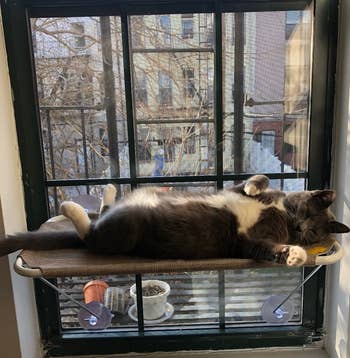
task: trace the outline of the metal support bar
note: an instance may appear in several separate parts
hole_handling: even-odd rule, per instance
[[[321,266],[317,266],[307,277],[303,279],[301,283],[292,290],[288,295],[273,311],[273,313],[277,313],[276,312],[285,302],[289,300],[291,296],[307,282],[310,278],[316,274],[316,272],[320,270],[323,265],[319,265]]]
[[[214,52],[213,48],[207,47],[209,48],[204,48],[198,47],[192,48],[188,47],[190,48],[157,48],[153,49],[149,48],[135,48],[131,49],[132,53],[185,53],[197,53],[201,52],[208,53],[212,53]]]
[[[216,181],[217,177],[216,175],[183,175],[181,176],[148,177],[122,178],[113,177],[107,178],[99,178],[77,179],[64,179],[46,180],[45,184],[49,187],[60,186],[97,185],[105,185],[111,182],[119,184],[130,184],[134,183],[139,184],[148,184],[178,182],[191,182]],[[288,173],[259,173],[273,179],[293,179],[308,178],[308,174],[306,172]],[[243,174],[222,174],[221,178],[226,181],[245,180],[255,174],[253,173],[245,173]],[[218,186],[218,189],[223,188]]]
[[[216,1],[215,18],[215,40],[214,67],[215,71],[214,84],[215,93],[214,98],[215,107],[214,110],[216,122],[216,160],[217,182],[217,188],[222,190],[224,181],[223,176],[223,105],[223,90],[222,86],[223,80],[222,72],[223,62],[223,50],[222,37],[223,27],[222,20],[221,1]]]
[[[91,310],[83,304],[82,304],[78,301],[69,295],[67,294],[62,290],[57,287],[49,281],[42,277],[39,277],[39,281],[40,280],[50,287],[56,291],[60,294],[64,296],[77,305],[99,319],[101,318],[100,315],[97,314]]]
[[[136,287],[137,309],[138,329],[140,333],[144,332],[144,325],[143,308],[142,289],[142,275],[140,274],[136,274],[135,277]]]
[[[226,271],[222,270],[218,272],[219,284],[218,282],[219,288],[219,292],[218,290],[219,296],[219,326],[221,329],[225,329],[225,298],[226,300],[225,293],[225,272]]]

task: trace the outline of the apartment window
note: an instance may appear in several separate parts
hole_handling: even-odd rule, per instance
[[[144,45],[143,40],[144,42],[144,37],[143,30],[145,25],[143,16],[133,16],[131,20],[131,25],[133,29],[132,34],[132,47],[135,48],[141,47]]]
[[[159,105],[162,106],[171,106],[172,104],[172,80],[170,76],[166,73],[162,72],[159,72],[158,80],[159,86]]]
[[[86,46],[85,33],[85,29],[84,24],[80,23],[72,23],[71,25],[74,38],[74,47],[77,48],[85,48]]]
[[[175,151],[176,149],[175,140],[171,140],[169,141],[165,141],[164,144],[164,156],[165,162],[174,162],[175,160]]]
[[[142,105],[147,106],[148,101],[147,90],[147,78],[145,74],[144,73],[136,76],[135,85],[134,89],[136,105]]]
[[[146,144],[148,143],[140,142],[139,141],[137,150],[138,154],[138,160],[144,162],[150,162],[151,160],[151,148]]]
[[[188,68],[183,70],[184,82],[184,96],[187,97],[194,97],[196,93],[195,83],[194,74],[194,69],[192,68]]]
[[[302,20],[302,11],[290,11],[286,12],[286,39],[288,40],[293,32],[294,32],[298,24],[300,24]]]
[[[163,2],[138,4],[128,0],[119,12],[118,1],[109,17],[110,7],[99,2],[76,0],[63,8],[57,0],[27,1],[4,6],[7,43],[15,101],[29,229],[34,229],[51,216],[57,215],[60,202],[84,195],[99,197],[105,184],[111,182],[115,184],[121,197],[137,187],[156,185],[185,190],[214,192],[256,173],[270,174],[274,185],[286,190],[309,188],[318,190],[327,182],[329,166],[327,153],[330,147],[327,130],[332,113],[330,94],[334,69],[328,59],[332,46],[334,5],[317,0],[303,9],[303,25],[308,31],[300,52],[298,42],[292,48],[308,74],[317,73],[312,79],[313,92],[307,82],[302,87],[308,109],[301,111],[292,106],[286,111],[284,99],[287,50],[284,23],[289,11],[300,11],[301,2],[259,1],[237,9],[236,4],[226,1],[213,13],[213,1]],[[103,354],[124,353],[130,349],[140,351],[159,350],[262,347],[306,344],[319,335],[322,324],[324,277],[322,270],[291,297],[295,308],[292,319],[281,327],[266,322],[261,315],[261,305],[271,294],[287,294],[308,274],[308,269],[265,268],[237,270],[142,274],[142,279],[156,278],[168,281],[171,287],[169,302],[174,309],[172,316],[161,322],[147,322],[143,325],[135,319],[135,311],[115,316],[110,329],[103,332],[83,331],[78,322],[75,307],[40,282],[35,282],[39,317],[43,342],[48,355]],[[282,162],[256,140],[254,130],[258,120],[261,131],[268,131],[285,121],[290,125],[275,133],[275,144],[282,148],[288,143],[294,149],[289,161]],[[246,31],[254,34],[254,41],[247,41],[244,51],[232,48],[232,40],[223,41],[232,31],[224,32],[233,14],[244,19]],[[91,277],[63,277],[56,280],[59,287],[83,302],[82,287]],[[183,101],[184,68],[194,70],[198,101]],[[84,24],[84,30],[76,33],[84,37],[90,53],[79,54],[73,44],[71,23]],[[103,276],[110,286],[128,289],[135,281],[135,275]],[[138,106],[133,97],[143,101],[146,95],[134,93],[146,86],[136,81],[138,72],[147,77],[147,106]],[[76,95],[81,89],[81,72],[90,79],[83,101],[76,101]],[[245,107],[242,74],[253,100],[250,108]],[[133,34],[136,27],[142,34],[142,41],[133,46]],[[213,106],[206,106],[206,92],[213,87]],[[206,42],[206,34],[214,28],[216,42]],[[84,154],[77,160],[74,141],[79,139],[79,152]],[[36,37],[35,48],[30,51],[30,34]],[[301,87],[295,86],[294,99],[300,95]],[[237,83],[232,97],[232,77]],[[183,143],[185,128],[188,144]],[[321,31],[323,36],[311,36]],[[61,87],[60,76],[66,82]],[[143,19],[135,22],[134,15]],[[311,64],[312,58],[321,59]]]
[[[108,135],[107,131],[103,128],[99,128],[100,147],[100,152],[102,156],[107,156],[108,154],[108,140],[107,135]]]
[[[163,41],[163,45],[170,45],[171,41],[171,20],[170,16],[166,15],[163,15],[159,17],[160,27],[162,33],[161,34],[162,39]]]
[[[183,133],[184,149],[184,153],[187,154],[194,154],[196,151],[196,131],[194,126],[190,126],[192,127],[188,127],[184,128]]]
[[[181,32],[183,40],[184,39],[192,39],[194,35],[194,21],[193,14],[185,14],[187,15],[182,15],[181,18],[182,32]]]
[[[274,155],[275,151],[275,131],[263,131],[260,133],[261,139],[261,143],[263,148],[267,150],[272,154]]]

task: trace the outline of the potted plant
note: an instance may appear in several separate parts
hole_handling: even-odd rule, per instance
[[[157,280],[146,280],[142,282],[143,313],[145,320],[156,320],[162,317],[165,313],[167,302],[167,298],[170,292],[170,288],[169,284],[163,281]],[[130,287],[130,295],[133,299],[136,306],[137,299],[136,288],[136,283]]]

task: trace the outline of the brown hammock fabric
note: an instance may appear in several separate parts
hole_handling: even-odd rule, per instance
[[[24,276],[37,277],[54,277],[122,274],[151,273],[176,272],[210,270],[239,269],[271,267],[283,266],[269,262],[259,262],[249,259],[234,259],[228,258],[197,260],[158,260],[126,256],[110,255],[99,255],[90,253],[85,249],[63,249],[61,250],[39,251],[24,250],[17,256],[21,259],[16,261],[15,266],[16,272]],[[47,222],[42,225],[40,230],[57,230],[68,229],[72,227],[70,221],[57,217],[59,218]],[[316,264],[317,253],[309,255],[306,265],[311,266]],[[329,242],[323,243],[323,246],[330,248],[334,242],[331,238]],[[311,247],[311,252],[316,250]]]

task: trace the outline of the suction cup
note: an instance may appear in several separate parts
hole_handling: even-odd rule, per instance
[[[78,319],[81,326],[86,329],[91,330],[98,330],[107,328],[110,324],[113,317],[113,315],[102,303],[93,301],[85,305],[89,310],[89,311],[83,308],[81,308],[78,314]],[[88,312],[91,310],[92,313]],[[93,312],[96,316],[92,314]]]
[[[276,310],[280,303],[287,297],[282,295],[272,295],[265,301],[262,307],[261,312],[264,321],[277,324],[280,323],[286,323],[291,320],[294,314],[294,305],[290,300],[286,301],[283,305]]]

